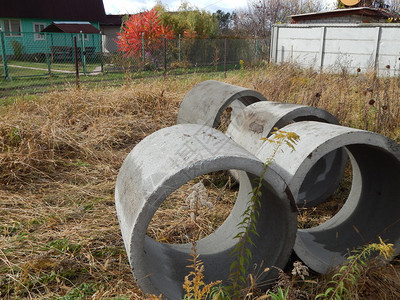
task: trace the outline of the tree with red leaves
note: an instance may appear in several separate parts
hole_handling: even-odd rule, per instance
[[[152,52],[162,46],[162,38],[170,39],[174,38],[174,31],[168,27],[163,25],[158,11],[152,8],[151,10],[130,16],[126,22],[124,23],[122,33],[117,33],[119,38],[115,40],[119,48],[119,51],[125,52],[127,56],[142,56],[142,35],[144,35],[144,44],[146,51]]]

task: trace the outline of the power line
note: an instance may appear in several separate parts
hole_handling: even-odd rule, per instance
[[[220,0],[218,1],[217,1],[213,3],[209,4],[202,8],[203,9],[208,8],[206,7],[212,6],[224,0]]]

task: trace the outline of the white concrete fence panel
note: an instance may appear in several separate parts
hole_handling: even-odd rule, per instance
[[[395,76],[400,74],[400,24],[371,24],[282,24],[274,25],[271,40],[271,61],[278,63],[295,63],[303,67],[327,71],[337,72],[346,69],[351,73],[356,73],[358,68],[363,72],[376,69],[379,75],[386,75]]]

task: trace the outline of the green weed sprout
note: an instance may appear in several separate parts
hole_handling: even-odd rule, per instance
[[[328,282],[328,287],[325,292],[317,295],[315,299],[326,299],[330,300],[351,299],[351,292],[352,288],[356,287],[358,280],[361,276],[363,270],[367,265],[368,260],[370,259],[372,254],[378,252],[380,257],[386,260],[390,260],[393,256],[394,252],[393,244],[385,243],[379,236],[380,243],[374,243],[367,245],[360,249],[353,251],[353,255],[349,256],[344,264],[339,269],[338,273],[334,274],[331,281]]]
[[[232,284],[229,289],[233,295],[234,299],[239,299],[241,295],[241,290],[246,284],[248,266],[253,255],[247,245],[255,246],[251,239],[250,234],[258,235],[256,228],[259,215],[259,209],[261,205],[260,199],[262,195],[261,191],[263,179],[267,171],[269,166],[273,161],[276,154],[278,152],[282,145],[286,145],[294,151],[295,149],[295,144],[299,141],[300,137],[295,132],[288,132],[274,128],[271,138],[262,138],[267,142],[274,144],[274,151],[270,158],[268,158],[264,164],[264,170],[261,176],[255,179],[256,186],[252,191],[252,195],[247,208],[242,215],[242,221],[237,225],[240,231],[234,238],[240,239],[230,254],[236,258],[230,266],[230,279]]]

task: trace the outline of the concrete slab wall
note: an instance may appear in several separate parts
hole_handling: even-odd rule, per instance
[[[376,69],[380,75],[386,75],[395,76],[400,75],[400,24],[389,24],[372,23],[368,24],[284,24],[274,25],[272,34],[271,45],[271,61],[278,63],[296,63],[303,67],[309,67],[326,71],[338,72],[346,68],[350,73],[356,73],[358,67],[363,72],[370,70]]]
[[[119,33],[120,27],[118,26],[101,26],[100,30],[102,31],[102,40],[103,52],[108,53],[118,52],[118,47],[115,41],[114,40],[118,38],[117,33],[118,31]]]

